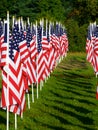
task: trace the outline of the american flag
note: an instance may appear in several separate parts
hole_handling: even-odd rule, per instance
[[[7,62],[7,60],[9,61],[9,66],[8,66],[9,68],[8,69],[10,68],[10,63],[11,61],[9,61],[10,59],[6,59],[6,57],[5,57],[5,66],[3,67],[2,74],[3,75],[3,79],[2,79],[3,80],[2,82],[3,82],[3,84],[4,86],[2,86],[2,90],[3,91],[2,94],[4,94],[4,97],[1,98],[2,99],[1,102],[2,102],[2,107],[7,106],[7,103],[4,103],[3,100],[6,101],[7,99],[6,99],[6,94],[8,87],[9,87],[9,92],[10,92],[10,89],[11,89],[10,86],[7,86],[6,80],[7,81],[7,74],[8,72],[6,71],[5,67],[7,63],[6,62]],[[7,44],[9,44],[7,43],[7,27],[8,26],[7,23],[5,23],[4,43],[6,43],[5,46],[6,47],[6,55],[7,55]],[[8,80],[10,80],[12,78],[9,76],[9,79]],[[8,104],[11,105],[10,100]],[[10,81],[8,81],[10,83]],[[5,90],[4,92],[3,90]],[[13,92],[13,90],[11,90]],[[9,58],[9,57],[8,57]],[[10,74],[9,74],[10,75]],[[16,78],[15,78],[16,79]],[[17,85],[16,85],[17,86]],[[10,95],[10,94],[9,94]],[[19,95],[18,95],[19,96]],[[5,104],[5,105],[4,105]]]
[[[91,48],[92,48],[91,44],[91,40],[90,27],[88,29],[86,41],[86,49],[87,59],[89,63],[90,61],[90,59],[91,55],[90,57],[91,52]]]
[[[3,23],[0,19],[0,63],[1,61],[1,46],[4,41],[4,37],[3,30]]]
[[[6,93],[9,86],[9,101],[8,99],[9,103],[8,102],[9,106],[9,111],[14,113],[21,114],[21,112],[23,112],[25,105],[25,99],[24,82],[22,76],[21,63],[19,54],[18,50],[19,51],[18,45],[19,39],[18,41],[19,36],[18,27],[19,26],[15,25],[13,31],[12,36],[9,43],[9,56],[7,60],[9,60],[9,64],[8,69],[10,71],[5,71],[5,68],[3,71],[3,85],[2,94],[1,103],[1,107],[6,107],[7,103],[6,100]],[[9,75],[9,79],[7,79],[7,75]],[[9,85],[8,87],[8,83],[9,81]],[[8,81],[8,82],[5,81],[9,80]]]
[[[44,31],[46,30],[43,31],[42,42],[41,40],[43,53],[45,64],[45,70],[44,79],[49,76],[50,71],[49,66],[49,60],[50,48],[51,46],[47,38],[46,34],[47,32],[46,31],[48,30]]]
[[[37,34],[37,43],[38,41],[37,46],[38,53],[40,53],[42,49],[42,43],[41,45],[42,35],[42,27],[40,26],[38,26],[37,31],[38,29]]]
[[[29,48],[30,47],[30,43],[32,39],[32,36],[30,24],[28,24],[27,29],[26,33],[27,31],[26,35],[27,47]]]
[[[93,59],[92,62],[93,60],[92,64],[95,72],[96,73],[98,74],[98,29],[97,27],[94,35],[94,37],[95,37],[93,51]]]
[[[97,77],[98,73],[98,26],[94,25],[94,26],[93,28],[93,24],[91,24],[88,29],[87,37],[86,44],[86,48],[87,58],[88,62],[90,62],[93,67],[94,71]],[[97,101],[98,99],[98,85],[97,83],[96,97]]]
[[[30,58],[29,59],[32,64],[32,70],[31,70],[33,74],[33,83],[37,82],[36,81],[36,61],[35,61],[37,53],[36,42],[36,38],[34,34],[34,33],[31,32],[30,24],[27,29],[27,37],[26,38],[29,50],[30,54]]]
[[[55,50],[53,44],[53,40],[54,38],[55,39],[54,34],[54,26],[50,24],[50,31],[49,42],[50,46],[49,57],[49,68],[50,72],[52,72],[54,68],[55,64]],[[55,41],[55,40],[54,40],[54,41]]]
[[[37,32],[37,43],[38,41],[37,45],[37,49],[38,53],[37,60],[36,65],[37,63],[37,79],[39,83],[41,80],[44,80],[44,76],[43,78],[45,71],[45,67],[44,54],[43,53],[41,39],[42,41],[42,28],[39,26],[38,25]]]
[[[49,51],[45,51],[43,52],[44,54],[44,58],[45,68],[44,79],[49,76],[50,72],[49,65],[49,56],[50,52],[49,54],[50,49]]]
[[[50,41],[50,45],[51,43],[53,50],[54,48],[54,57],[55,59],[53,67],[56,66],[57,61],[59,57],[59,53],[60,55],[59,50],[60,50],[59,39],[55,34],[55,31],[53,35],[51,35]]]
[[[42,36],[42,40],[41,45],[42,43],[42,48],[43,50],[48,51],[50,49],[50,45],[46,36]]]
[[[95,62],[94,57],[93,53],[94,55],[94,50],[95,38],[94,36],[91,36],[91,40],[90,44],[89,49],[88,61],[90,62],[92,66],[96,63],[93,62]]]
[[[24,66],[25,68],[26,66],[27,73],[28,85],[30,85],[35,82],[36,78],[36,76],[34,72],[33,74],[34,67],[35,67],[32,63],[30,56],[30,49],[27,47],[31,45],[30,44],[29,42],[28,44],[24,36],[23,30],[21,30],[20,33],[20,41],[19,46],[21,59]]]
[[[36,36],[34,35],[30,43],[30,53],[32,62],[35,62],[37,54],[38,50],[37,52],[36,41]]]
[[[66,55],[67,51],[68,53],[68,38],[66,33],[64,32],[62,36],[63,42],[64,43],[63,50],[63,56]]]
[[[14,61],[16,65],[17,75],[17,77],[18,89],[20,97],[20,104],[17,103],[17,104],[13,106],[12,104],[10,107],[10,111],[11,111],[20,115],[21,115],[21,114],[25,109],[26,103],[25,96],[27,81],[25,81],[23,73],[23,70],[20,59],[20,55],[18,51],[14,50],[14,56],[15,54]]]
[[[15,66],[17,74],[18,91],[20,96],[20,104],[15,105],[17,106],[12,106],[10,107],[10,111],[14,112],[13,111],[15,112],[13,113],[21,114],[23,111],[25,107],[26,102],[25,99],[25,88],[26,90],[27,86],[25,86],[25,84],[23,72],[22,64],[20,56],[19,48],[20,36],[19,29],[19,25],[17,24],[15,24],[13,29],[12,36],[12,42],[11,42],[12,44],[10,46],[10,50],[9,55],[11,59],[11,56],[13,61],[14,59],[14,62],[16,66]]]
[[[7,35],[7,25],[5,21],[4,25],[3,27],[2,22],[0,28],[1,28],[0,31],[1,31],[0,34],[1,32],[0,36],[1,34],[0,39],[0,58],[1,58],[0,62],[0,66],[3,67],[6,63],[6,55],[7,57],[6,53],[7,49],[6,43],[7,45],[7,38],[3,36],[6,35]],[[3,33],[3,31],[5,27],[5,31]],[[5,35],[5,33],[6,33],[6,34]]]
[[[2,36],[3,32],[3,23],[0,19],[0,38]]]
[[[30,54],[27,46],[27,42],[24,35],[23,27],[21,27],[19,37],[19,41],[20,39],[19,43],[19,47],[21,58],[21,59],[23,63],[27,61],[27,60],[30,56]],[[26,35],[27,35],[27,34],[26,33]]]

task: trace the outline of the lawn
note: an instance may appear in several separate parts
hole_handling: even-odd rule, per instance
[[[18,126],[17,130],[98,130],[98,100],[96,100],[96,90],[97,80],[94,73],[92,66],[86,60],[86,54],[84,53],[71,53],[69,52],[66,58],[64,58],[51,75],[50,77],[44,85],[44,86],[41,91],[39,89],[39,97],[37,100],[36,95],[36,88],[34,88],[34,92],[35,100],[33,104],[31,100],[30,107],[30,109],[28,109],[28,105],[23,115],[23,119],[21,119],[19,115],[18,118],[17,122]],[[0,109],[0,130],[6,130],[6,111]],[[14,114],[10,113],[10,130],[14,130]],[[30,100],[31,98],[31,91],[30,93]]]

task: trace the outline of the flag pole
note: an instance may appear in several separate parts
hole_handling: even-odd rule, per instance
[[[33,82],[31,86],[32,90],[32,101],[34,104],[34,93]],[[33,26],[31,22],[31,33],[32,31],[32,26]]]
[[[34,102],[34,93],[33,86],[33,82],[31,86],[32,90],[32,102]],[[27,21],[29,26],[30,25],[30,21],[28,16]],[[32,29],[32,22],[31,24],[31,29]],[[32,30],[31,30],[31,31],[32,31]]]
[[[32,101],[34,104],[34,94],[33,83],[32,84]]]
[[[23,111],[21,114],[21,119],[23,119]]]
[[[46,38],[47,36],[47,32],[48,20],[46,18]]]
[[[28,107],[30,110],[30,99],[29,92],[27,93],[28,101]],[[30,25],[29,18],[28,16],[27,20],[27,24]]]
[[[36,85],[37,83],[37,100],[38,98],[38,56],[37,54],[36,65],[36,69],[37,79],[36,83],[37,81]],[[36,48],[37,46],[37,20],[36,22]]]
[[[27,93],[28,101],[28,107],[30,110],[30,98],[29,93]]]
[[[17,130],[17,114],[15,112],[15,130]],[[13,20],[12,27],[13,29],[15,21],[15,17],[13,15],[13,19],[11,20]]]
[[[42,39],[43,39],[44,27],[44,19],[43,17],[41,21],[40,19],[40,25],[42,28]],[[43,81],[41,79],[40,84],[40,92],[42,89],[42,83]]]
[[[9,130],[9,74],[7,74],[7,123],[6,121],[7,125],[6,123],[7,127],[6,129]],[[6,60],[7,66],[9,69],[9,61],[8,63],[9,59],[8,61],[9,57],[9,11],[7,11],[7,60],[6,58],[7,62]]]
[[[17,130],[17,114],[15,112],[15,130]]]
[[[50,40],[51,32],[51,22],[49,20],[49,38]],[[51,70],[49,73],[49,79],[50,77]]]
[[[46,17],[46,37],[47,39],[47,35],[48,25],[48,21]],[[48,75],[46,78],[45,76],[45,83],[46,83],[48,79]]]
[[[14,15],[12,18],[12,29],[14,27],[15,19]]]

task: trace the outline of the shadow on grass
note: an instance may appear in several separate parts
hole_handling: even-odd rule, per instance
[[[24,126],[25,130],[30,130],[32,129],[25,126],[25,128]]]
[[[59,120],[61,124],[61,128],[59,125],[58,127],[58,123],[56,126],[51,124],[49,124],[40,120],[40,122],[38,119],[34,118],[33,121],[36,121],[34,122],[40,124],[40,125],[45,127],[46,126],[48,128],[55,130],[69,130],[67,127],[66,129],[66,125],[68,126],[69,124],[69,129],[70,127],[73,128],[78,127],[78,129],[82,128],[88,130],[95,130],[95,129],[90,127],[92,124],[93,126],[93,120],[88,117],[85,117],[80,115],[68,110],[62,109],[64,108],[57,107],[57,104],[56,106],[54,105],[49,106],[48,104],[44,103],[44,104],[47,109],[50,108],[54,109],[56,111],[60,111],[58,112],[63,113],[63,117],[59,116],[61,115],[55,115],[57,114],[47,111],[49,112],[47,112],[41,108],[40,108],[42,112],[43,113],[44,113],[53,117],[54,118],[56,119],[54,120]],[[78,123],[76,124],[73,122],[72,121],[72,120],[68,120],[66,117],[66,115],[73,117],[73,120],[76,118],[77,119],[82,122],[83,125],[79,125]]]
[[[44,104],[45,106],[47,106],[47,107],[51,107],[56,110],[66,115],[73,117],[77,119],[82,122],[82,124],[92,125],[93,124],[93,119],[90,118],[88,117],[85,117],[85,115],[83,116],[83,115],[80,115],[80,114],[83,114],[84,111],[88,112],[86,114],[89,112],[91,112],[89,110],[86,109],[81,107],[75,107],[75,110],[81,109],[76,113],[71,111],[71,110],[65,110],[66,107],[66,105],[65,108],[61,108],[58,106],[56,104],[54,105],[53,104],[50,106],[48,104]],[[56,119],[59,119],[62,123],[67,123],[68,124],[68,121],[67,120],[65,121],[65,119],[62,120],[62,118],[59,117],[59,118]],[[79,113],[79,111],[83,113]],[[71,108],[74,108],[73,106]],[[79,113],[79,114],[78,113]],[[85,113],[84,113],[85,114]],[[66,116],[65,116],[66,117]],[[70,124],[71,124],[71,123]]]
[[[54,77],[58,80],[56,81],[60,83],[65,83],[65,86],[67,84],[71,86],[73,86],[73,85],[77,87],[75,88],[79,87],[81,90],[81,88],[86,90],[87,89],[93,88],[92,87],[93,84],[90,82],[91,79],[86,78],[73,73],[73,74],[68,75],[70,74],[66,75],[68,74],[57,74],[52,76]]]
[[[66,107],[68,107],[72,109],[73,110],[74,109],[76,111],[81,113],[82,114],[87,114],[93,111],[87,109],[82,106],[75,106],[75,104],[72,104],[67,102],[63,100],[56,100],[58,99],[53,100],[46,98],[47,102],[49,101],[50,103],[50,101],[55,103],[56,104],[61,104],[61,106],[64,105]],[[66,98],[66,100],[67,100],[67,99]]]
[[[95,98],[95,92],[96,91],[92,90],[93,84],[89,81],[92,79],[89,79],[79,75],[80,74],[73,74],[75,73],[71,74],[73,73],[68,74],[62,73],[64,74],[57,74],[52,76],[56,78],[56,84],[59,86],[57,87],[63,90],[65,89],[69,89],[64,91],[68,91],[68,90],[72,92],[72,91],[77,94],[82,95],[82,93],[80,92],[84,91],[85,93],[84,94],[91,95],[89,96]],[[78,89],[79,92],[77,92]],[[76,93],[75,91],[76,89]],[[83,95],[85,96],[87,95]]]
[[[90,99],[92,98],[93,99],[95,97],[89,96],[89,94],[87,95],[86,94],[81,94],[81,93],[77,92],[74,91],[74,90],[64,90],[64,91],[61,89],[58,92],[57,91],[55,91],[55,89],[54,90],[49,90],[54,95],[54,97],[58,97],[58,98],[63,99],[66,101],[66,100],[78,100],[80,102],[85,104],[89,104],[90,105],[91,104],[91,105],[97,105],[92,101],[91,100],[90,101],[88,99],[90,97]],[[60,91],[60,93],[59,92]],[[63,92],[61,93],[61,92]],[[64,93],[66,93],[64,94]],[[62,91],[61,90],[62,90]],[[65,92],[64,92],[65,91]],[[63,93],[63,94],[62,93]],[[71,96],[70,96],[71,95]]]
[[[6,124],[6,118],[4,118],[4,117],[0,115],[0,124]],[[0,109],[0,111],[1,111],[1,110]]]
[[[34,119],[35,122],[39,124],[42,124],[40,125],[48,128],[49,128],[53,130],[68,130],[66,129],[58,126],[54,126],[41,121],[39,121],[36,119]]]
[[[71,121],[56,115],[52,113],[48,113],[52,116],[59,120],[62,124],[64,123],[68,125],[72,125],[73,129],[76,125],[84,129],[89,130],[95,130],[94,125],[94,121],[92,117],[89,117],[89,114],[92,115],[92,108],[95,107],[96,107],[96,102],[93,102],[93,101],[95,98],[95,92],[93,88],[93,84],[91,81],[94,75],[92,74],[89,75],[82,73],[84,71],[82,70],[81,73],[73,72],[71,72],[71,68],[68,68],[66,72],[66,70],[62,71],[66,68],[64,66],[60,66],[60,70],[61,69],[63,70],[52,74],[52,77],[55,78],[56,83],[55,87],[54,85],[53,87],[51,83],[51,87],[48,92],[52,94],[54,98],[53,99],[51,98],[43,97],[46,98],[46,103],[44,103],[45,107],[49,108],[50,107],[56,111],[58,111],[62,113],[64,113],[64,115],[67,115],[78,120],[80,122],[82,122],[79,124],[72,123],[72,121]],[[80,67],[80,71],[82,69],[84,69],[86,71],[87,68],[86,63],[83,67],[84,62],[80,63],[78,63]],[[77,104],[74,104],[74,100],[75,100]],[[53,102],[53,104],[48,104],[51,102]],[[70,109],[68,110],[66,110],[66,107]],[[93,106],[92,107],[91,109],[89,105]],[[62,108],[62,106],[65,106],[65,108]],[[75,61],[74,63],[76,64]],[[88,106],[87,108],[85,107]],[[59,107],[58,105],[59,103]],[[61,104],[61,108],[60,106]],[[82,125],[80,124],[82,123]]]
[[[68,58],[67,66],[65,62],[65,61],[59,65],[58,70],[54,72],[51,76],[51,79],[54,79],[55,85],[50,81],[48,90],[49,94],[50,95],[47,95],[43,96],[44,101],[43,104],[43,108],[39,107],[39,109],[43,112],[41,113],[46,113],[46,115],[51,115],[48,117],[52,116],[55,120],[56,123],[56,119],[60,121],[61,125],[57,124],[57,126],[52,126],[52,124],[48,124],[48,122],[42,122],[41,120],[34,118],[34,120],[35,122],[54,130],[70,130],[66,128],[68,128],[69,125],[69,129],[71,126],[71,130],[77,130],[81,129],[86,130],[95,130],[94,118],[92,117],[93,115],[93,110],[96,106],[96,102],[93,102],[95,98],[95,92],[93,88],[93,84],[91,81],[94,76],[92,73],[88,74],[86,72],[87,68],[88,69],[86,64],[84,60],[85,58],[86,57],[80,58],[80,59],[75,56],[69,59]],[[63,126],[63,128],[61,127],[59,126]],[[84,72],[85,70],[85,74]]]

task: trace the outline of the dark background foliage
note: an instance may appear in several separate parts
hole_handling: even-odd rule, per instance
[[[18,17],[22,17],[21,16],[25,19],[27,19],[27,17],[29,17],[31,22],[33,22],[36,20],[38,20],[43,17],[46,18],[47,18],[52,21],[59,21],[63,23],[67,30],[68,37],[69,41],[69,50],[72,51],[85,51],[85,47],[87,31],[88,26],[90,22],[93,22],[98,20],[97,15],[98,17],[98,0],[59,0],[1,0],[0,3],[0,18],[3,19],[1,20],[6,19],[6,13],[9,9],[11,19],[13,15]]]

